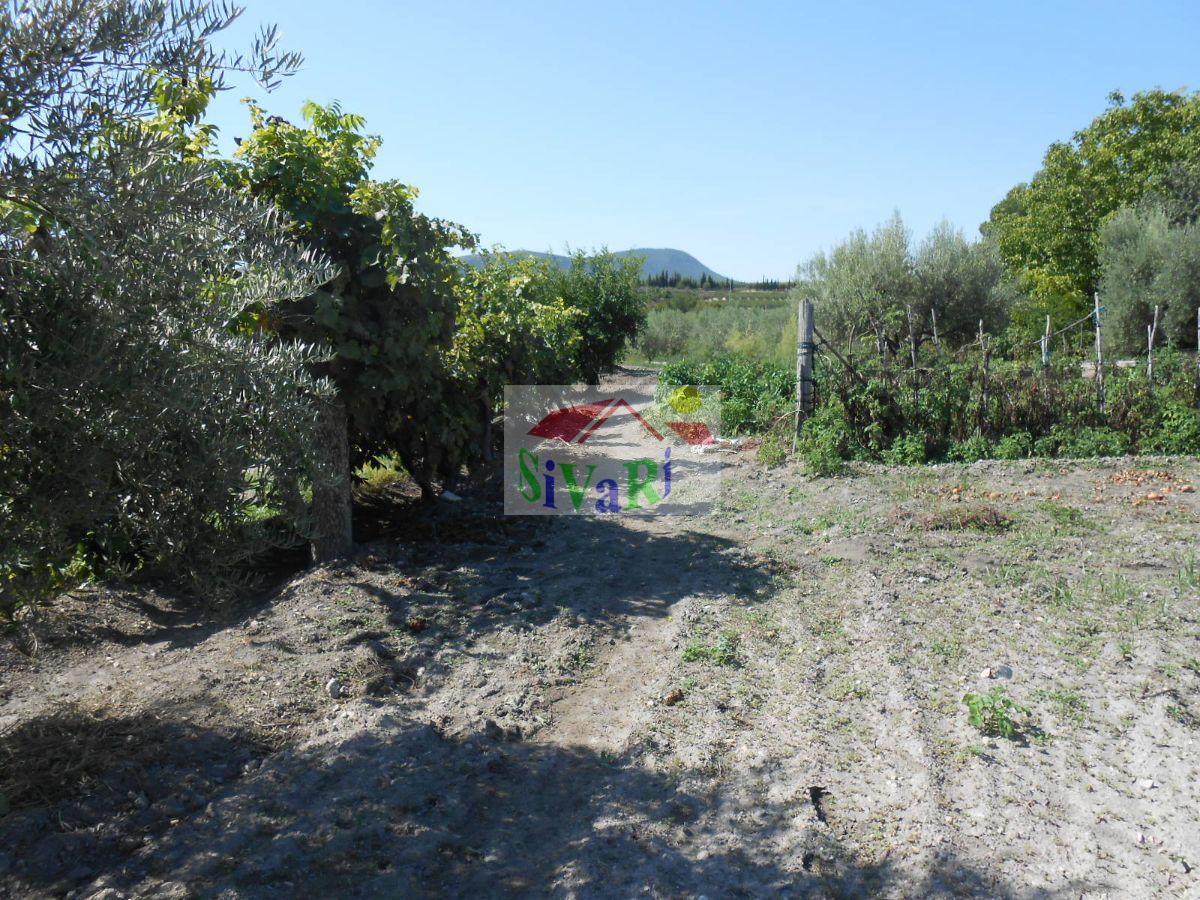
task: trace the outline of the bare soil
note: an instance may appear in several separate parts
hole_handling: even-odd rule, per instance
[[[847,477],[810,481],[791,465],[768,471],[747,453],[730,458],[720,510],[706,518],[504,519],[486,493],[430,506],[407,504],[353,562],[299,573],[277,589],[220,609],[197,609],[141,588],[83,590],[61,600],[43,624],[38,655],[0,651],[0,785],[11,811],[0,820],[0,892],[11,896],[138,897],[816,896],[1200,897],[1200,492],[1200,463],[1187,459],[856,469]],[[971,726],[962,696],[999,686],[1020,706],[1013,740]]]

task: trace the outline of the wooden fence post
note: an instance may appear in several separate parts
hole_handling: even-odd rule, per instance
[[[1094,292],[1094,310],[1093,315],[1095,327],[1095,346],[1096,368],[1095,376],[1097,393],[1097,404],[1099,413],[1103,415],[1105,411],[1105,400],[1101,319],[1101,308],[1098,292]]]
[[[813,401],[813,384],[812,380],[813,364],[814,307],[811,300],[801,299],[798,306],[797,354],[796,368],[797,382],[797,402],[795,430],[798,435],[805,421],[812,411]]]
[[[1051,317],[1047,314],[1046,319],[1045,334],[1040,338],[1042,369],[1048,371],[1050,363],[1050,351],[1049,347],[1051,334]]]
[[[987,416],[990,393],[990,363],[992,351],[990,337],[984,333],[982,318],[979,322],[979,342],[982,354],[981,397],[979,415],[979,427],[980,435],[986,437],[988,430],[988,420]]]
[[[1154,347],[1157,329],[1159,324],[1160,308],[1157,304],[1154,309],[1153,323],[1147,327],[1148,343],[1147,377],[1149,384],[1153,385],[1154,381]]]
[[[906,313],[912,370],[916,371],[917,365],[917,346],[913,322],[911,304],[906,304]]]

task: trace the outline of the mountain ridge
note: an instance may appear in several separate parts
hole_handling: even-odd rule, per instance
[[[732,280],[708,267],[687,252],[672,248],[632,248],[627,250],[614,251],[613,255],[619,257],[639,256],[644,258],[641,273],[641,279],[666,273],[697,280],[706,275],[714,281],[723,282]],[[529,256],[547,260],[564,269],[570,266],[570,257],[562,254],[525,250],[500,251],[515,256]],[[468,264],[477,267],[482,264],[483,257],[479,254],[470,254],[460,258]]]

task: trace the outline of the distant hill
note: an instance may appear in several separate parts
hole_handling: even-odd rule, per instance
[[[703,274],[716,281],[727,281],[726,277],[707,267],[692,255],[680,250],[667,248],[636,248],[627,250],[614,252],[615,257],[639,256],[645,258],[641,272],[642,279],[665,272],[698,281]],[[570,258],[564,255],[522,250],[509,251],[512,255],[527,256],[550,260],[561,268],[569,268]],[[483,258],[476,253],[462,257],[467,264],[478,267],[481,263]]]

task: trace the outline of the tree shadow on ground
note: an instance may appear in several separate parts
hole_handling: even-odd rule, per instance
[[[533,627],[565,612],[602,630],[624,624],[627,617],[665,618],[675,604],[687,597],[729,595],[746,604],[768,597],[774,579],[788,568],[778,561],[748,554],[735,541],[687,528],[681,519],[678,532],[649,531],[599,518],[553,519],[522,522],[520,539],[500,546],[471,542],[416,545],[398,569],[416,570],[433,563],[452,574],[452,584],[444,589],[453,594],[456,609],[466,620],[465,631],[477,637],[497,628],[522,622]],[[396,590],[380,579],[359,578],[353,584],[383,605],[391,628],[403,628],[423,603],[433,601],[437,591]]]
[[[790,804],[769,803],[683,771],[659,772],[645,759],[607,757],[585,748],[529,743],[497,743],[481,735],[454,740],[381,704],[363,703],[348,709],[331,732],[303,747],[284,749],[259,762],[253,735],[200,728],[160,712],[119,720],[110,729],[142,736],[139,750],[109,746],[110,763],[64,794],[0,820],[0,887],[16,897],[108,889],[141,894],[259,897],[324,896],[389,897],[453,897],[553,895],[608,896],[933,896],[1042,897],[1076,895],[1090,886],[1072,884],[1056,894],[1022,890],[943,852],[921,873],[897,863],[860,860],[812,816],[806,796]],[[95,723],[78,719],[28,723],[28,729],[54,729],[66,741],[95,743]]]

